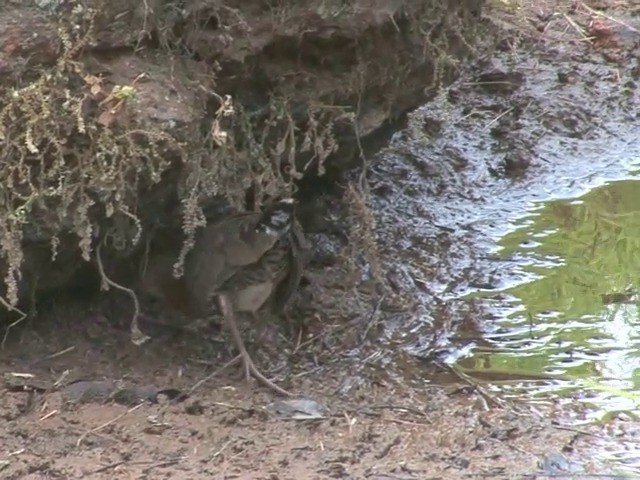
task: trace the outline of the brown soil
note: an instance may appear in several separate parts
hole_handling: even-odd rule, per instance
[[[274,327],[270,340],[253,347],[257,362],[281,384],[301,397],[323,403],[330,411],[324,418],[311,420],[287,419],[272,415],[266,407],[278,399],[253,384],[248,385],[226,371],[207,378],[232,356],[201,327],[179,333],[159,327],[153,341],[139,348],[131,344],[128,332],[113,324],[127,325],[131,315],[127,297],[115,291],[90,306],[78,301],[61,301],[40,307],[39,317],[9,330],[8,341],[0,357],[0,368],[6,379],[0,397],[0,473],[7,479],[84,478],[201,478],[318,479],[331,478],[410,479],[482,477],[499,479],[567,472],[608,472],[607,467],[590,461],[593,443],[605,441],[592,433],[554,424],[533,407],[509,404],[466,382],[449,378],[440,385],[427,376],[425,362],[400,352],[390,361],[373,362],[387,338],[375,337],[375,301],[362,302],[374,313],[333,305],[340,299],[356,292],[337,285],[345,279],[317,260],[310,273],[311,282],[298,295],[306,316],[304,334],[283,335]],[[541,43],[538,54],[553,56],[550,45]],[[363,347],[360,339],[370,333],[375,340]],[[504,44],[515,54],[518,39]],[[341,248],[336,239],[325,256]],[[581,39],[563,47],[581,49]],[[528,166],[514,160],[517,173]],[[314,247],[324,246],[321,239],[315,238]],[[183,111],[174,111],[169,116],[180,117]],[[153,116],[163,117],[164,112],[153,112]],[[544,25],[538,31],[547,34]]]
[[[214,360],[215,355],[197,351],[206,347],[192,334],[156,341],[142,348],[131,345],[127,332],[115,331],[98,315],[94,315],[91,329],[78,329],[76,325],[87,324],[86,307],[70,312],[67,304],[63,321],[59,312],[52,312],[56,319],[42,318],[42,324],[14,334],[0,361],[1,371],[36,375],[24,382],[37,390],[21,391],[8,385],[0,398],[0,412],[5,426],[0,432],[2,479],[83,478],[240,478],[285,479],[363,478],[392,479],[459,478],[465,474],[489,474],[496,478],[537,472],[539,460],[551,451],[559,453],[564,449],[578,454],[586,445],[578,432],[552,428],[536,417],[512,408],[500,407],[470,388],[426,386],[411,388],[383,380],[348,388],[355,378],[337,362],[314,368],[304,360],[292,368],[290,388],[304,397],[321,402],[331,410],[326,419],[314,420],[290,420],[273,416],[263,407],[277,399],[253,385],[221,374],[200,385],[182,401],[159,394],[156,403],[124,398],[126,404],[98,397],[78,398],[86,383],[70,383],[79,380],[114,380],[125,385],[153,385],[148,392],[178,390],[184,394],[211,372],[197,360]],[[61,387],[53,387],[62,377]]]

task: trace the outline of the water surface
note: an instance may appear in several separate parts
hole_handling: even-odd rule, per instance
[[[525,391],[533,400],[579,402],[588,408],[587,420],[602,419],[619,412],[640,414],[640,322],[638,304],[640,289],[640,180],[629,179],[607,183],[575,199],[561,199],[535,204],[526,215],[514,222],[512,231],[499,240],[493,259],[511,272],[512,285],[494,290],[478,290],[468,294],[466,298],[478,298],[498,313],[487,327],[486,335],[477,344],[469,357],[459,360],[458,365],[473,376],[499,386],[505,395],[521,396]]]

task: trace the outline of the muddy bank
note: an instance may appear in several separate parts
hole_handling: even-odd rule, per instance
[[[116,333],[104,317],[94,314],[91,329],[78,330],[73,324],[87,322],[87,308],[71,311],[68,305],[43,324],[20,335],[22,344],[6,350],[0,363],[3,372],[28,373],[34,377],[3,378],[0,410],[4,423],[0,461],[4,479],[77,478],[123,478],[147,476],[206,478],[374,478],[456,478],[477,472],[489,473],[495,478],[510,478],[514,474],[594,470],[590,462],[572,461],[570,457],[585,458],[590,443],[576,431],[552,428],[524,410],[498,406],[482,395],[460,385],[448,389],[425,385],[418,389],[368,374],[365,382],[340,368],[342,351],[332,350],[333,364],[321,357],[316,364],[303,346],[298,353],[295,339],[278,344],[286,363],[281,363],[273,352],[258,357],[262,365],[274,365],[273,376],[279,380],[288,369],[287,384],[301,396],[328,407],[321,418],[306,420],[273,414],[274,396],[223,373],[203,383],[212,370],[202,363],[215,363],[214,370],[229,357],[222,346],[202,341],[200,332],[151,342],[142,349],[131,344],[127,332]],[[360,386],[340,394],[345,376],[360,382]],[[189,396],[174,404],[172,391]]]
[[[471,289],[494,289],[508,275],[507,265],[491,261],[492,238],[501,235],[535,188],[551,188],[555,177],[597,176],[596,162],[580,162],[624,149],[626,138],[637,138],[629,111],[635,111],[635,97],[624,93],[634,76],[634,44],[618,49],[626,63],[611,64],[608,51],[567,34],[567,17],[587,29],[590,18],[583,10],[561,9],[539,18],[538,3],[523,20],[540,28],[515,30],[508,26],[524,18],[500,21],[502,49],[467,67],[460,79],[433,102],[411,114],[405,128],[377,155],[367,157],[366,174],[370,209],[363,209],[358,196],[346,197],[368,215],[355,215],[327,188],[321,203],[328,206],[323,227],[309,233],[315,254],[296,299],[294,324],[273,322],[265,340],[251,346],[257,360],[278,383],[329,408],[323,419],[287,420],[270,414],[274,397],[254,385],[247,386],[229,371],[208,377],[232,356],[216,324],[185,329],[153,317],[154,339],[141,349],[130,344],[127,331],[115,328],[113,319],[129,317],[129,306],[120,294],[87,304],[58,299],[40,305],[42,321],[28,321],[14,328],[0,360],[3,372],[29,373],[26,392],[5,381],[0,412],[9,425],[2,439],[0,466],[8,478],[165,476],[203,478],[456,478],[479,475],[497,477],[618,473],[615,467],[600,461],[594,452],[621,444],[618,426],[577,428],[569,423],[572,413],[506,400],[480,383],[452,376],[443,358],[469,339],[477,339],[491,321],[492,310],[484,304],[458,298]],[[177,404],[169,394],[133,407],[116,395],[79,402],[68,396],[70,381],[114,382],[141,391],[189,393]],[[370,234],[345,238],[345,223]],[[626,422],[624,440],[633,448],[634,425]],[[616,83],[602,72],[619,73],[622,82]],[[359,169],[346,178],[361,181]],[[249,324],[248,340],[258,328]],[[620,163],[611,156],[610,168]]]
[[[444,308],[470,291],[497,289],[512,279],[508,261],[494,259],[495,241],[514,228],[512,223],[527,212],[527,207],[536,200],[577,196],[602,183],[603,179],[625,176],[639,153],[634,140],[639,132],[635,113],[640,106],[637,91],[639,41],[635,17],[623,10],[614,12],[621,23],[598,24],[586,8],[573,13],[586,30],[591,24],[608,42],[581,43],[575,37],[578,32],[557,30],[563,23],[554,16],[539,24],[546,34],[529,37],[526,50],[518,49],[512,37],[506,36],[499,51],[473,65],[447,92],[409,115],[408,128],[398,133],[369,166],[373,205],[378,217],[378,231],[383,244],[382,258],[408,258],[390,263],[390,273],[400,285],[409,285],[422,305],[434,302]],[[417,339],[421,323],[429,338],[438,315],[432,313],[424,318],[414,317],[413,342],[429,345],[433,340]]]
[[[0,23],[0,83],[8,93],[0,100],[2,157],[20,159],[17,164],[9,162],[0,173],[0,180],[14,188],[5,191],[2,254],[8,290],[4,296],[12,304],[68,282],[77,272],[78,259],[93,261],[95,244],[103,242],[107,266],[117,258],[139,256],[150,233],[190,238],[204,221],[219,216],[224,204],[240,209],[254,209],[275,196],[289,195],[302,177],[322,177],[327,168],[336,174],[348,167],[366,136],[421,102],[458,70],[458,62],[471,52],[479,22],[479,2],[447,2],[359,1],[349,5],[300,1],[271,6],[258,2],[142,2],[92,0],[84,2],[40,2],[35,5],[11,2],[4,6]],[[299,184],[301,197],[313,182]],[[29,250],[23,263],[22,250]]]

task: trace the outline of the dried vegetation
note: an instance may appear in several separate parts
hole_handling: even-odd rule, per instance
[[[163,220],[162,213],[145,207],[144,196],[164,181],[173,182],[182,217],[183,249],[178,258],[183,261],[198,227],[208,221],[202,208],[204,201],[220,195],[235,207],[243,209],[247,190],[252,189],[256,209],[263,200],[295,191],[295,182],[305,174],[324,175],[326,162],[347,142],[359,147],[361,138],[375,129],[386,119],[415,104],[415,91],[431,92],[459,66],[455,56],[471,47],[476,12],[464,2],[391,2],[382,9],[358,7],[359,2],[322,2],[310,12],[308,2],[251,2],[202,0],[185,6],[176,2],[150,1],[131,8],[140,21],[133,52],[154,49],[169,58],[196,58],[207,66],[208,82],[199,80],[193,87],[206,93],[201,123],[174,130],[146,122],[136,114],[137,90],[146,75],[141,71],[129,84],[115,85],[86,69],[85,58],[102,34],[95,26],[103,12],[98,1],[72,1],[56,9],[60,49],[56,65],[28,69],[0,97],[0,182],[4,187],[0,194],[0,252],[6,289],[3,296],[6,306],[16,307],[23,294],[20,289],[26,244],[48,242],[53,259],[61,247],[75,249],[88,262],[100,243],[127,255],[137,250],[150,227]],[[362,245],[370,261],[375,264],[375,219],[366,206],[366,175],[346,190],[360,229],[351,233],[355,245]],[[69,246],[67,237],[74,233],[78,243]],[[166,172],[180,172],[166,180]]]
[[[2,258],[5,262],[6,299],[13,307],[17,304],[24,242],[48,240],[51,244],[51,253],[55,258],[61,234],[72,231],[77,235],[79,250],[84,260],[89,260],[95,239],[102,233],[117,237],[116,242],[136,242],[140,237],[141,224],[135,213],[138,187],[159,181],[162,173],[170,164],[169,157],[181,155],[181,146],[173,137],[159,130],[148,129],[125,117],[128,103],[135,100],[135,85],[117,85],[109,89],[103,86],[100,78],[88,74],[77,59],[78,54],[92,41],[94,12],[78,5],[71,10],[69,19],[59,27],[61,53],[55,66],[41,70],[32,78],[24,78],[0,97],[0,180],[4,187],[0,199],[0,230]]]

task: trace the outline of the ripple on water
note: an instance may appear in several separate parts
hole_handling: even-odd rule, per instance
[[[579,403],[587,410],[587,420],[600,419],[617,412],[640,413],[640,319],[638,305],[640,294],[640,180],[628,179],[602,185],[578,198],[554,200],[542,203],[499,240],[495,255],[499,261],[509,261],[512,281],[497,292],[471,291],[464,298],[480,302],[495,314],[483,337],[468,357],[457,360],[457,365],[467,373],[499,388],[505,395]]]

